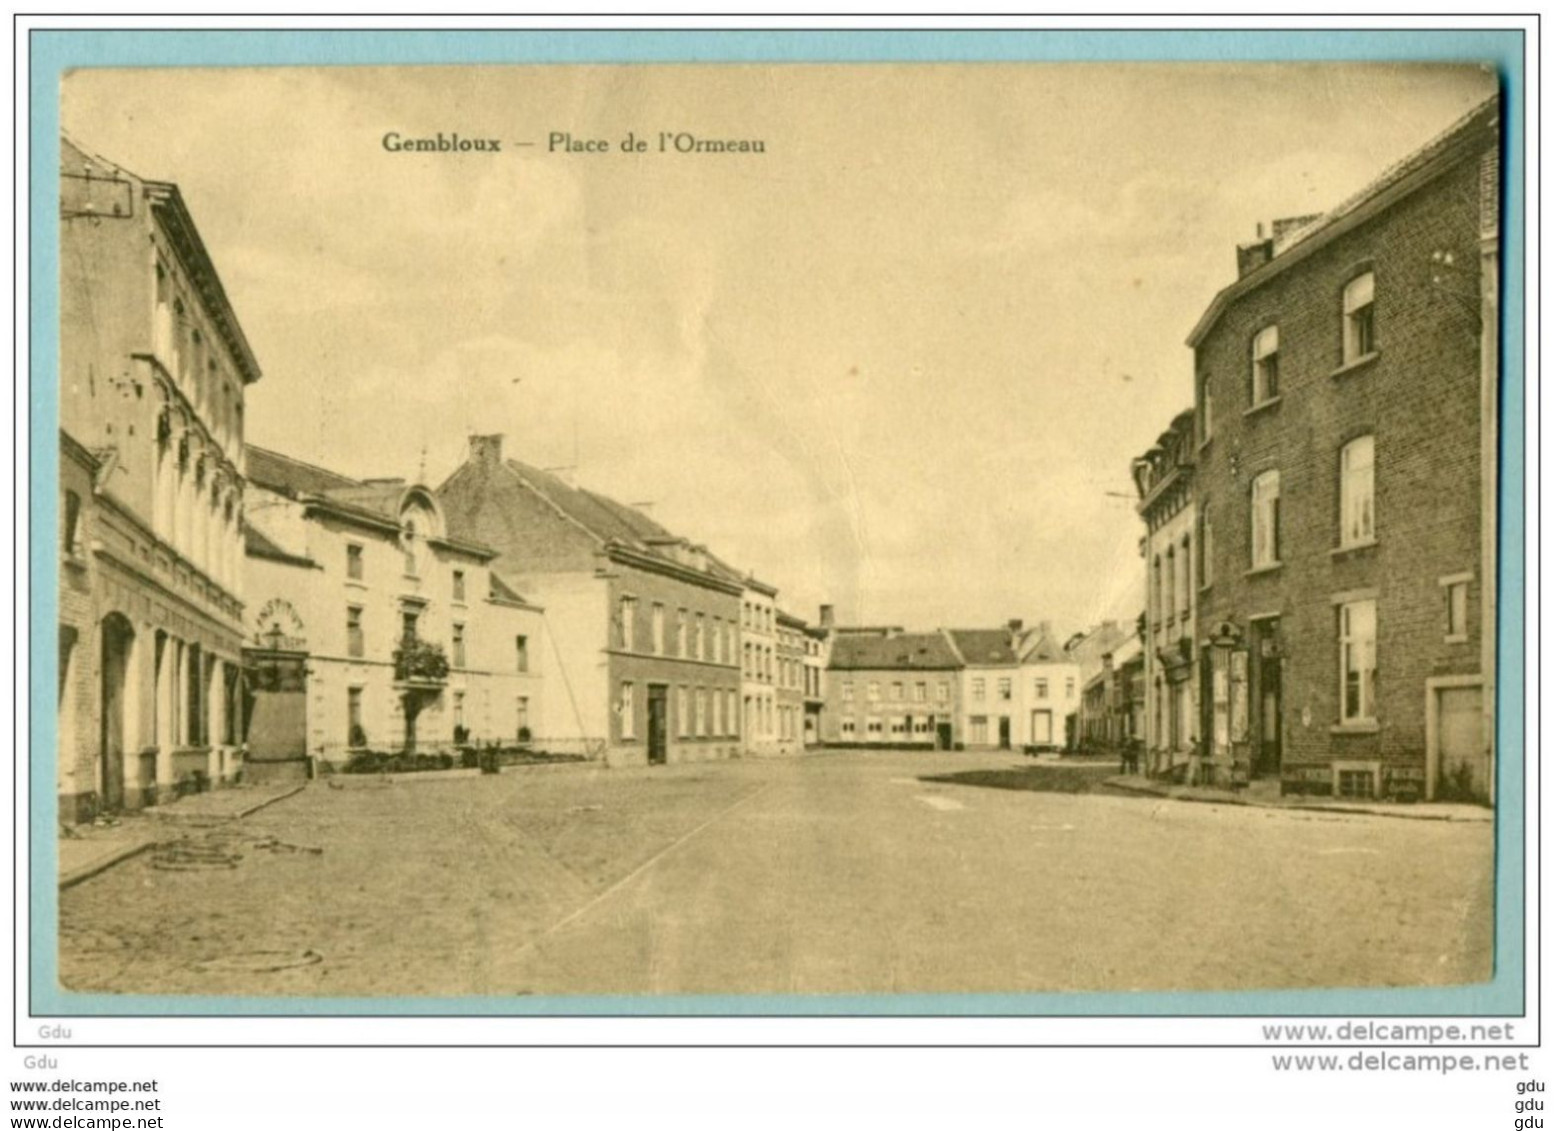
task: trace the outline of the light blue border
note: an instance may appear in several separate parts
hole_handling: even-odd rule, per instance
[[[1497,847],[1497,892],[1518,894],[1524,888],[1525,816],[1523,740],[1525,451],[1523,442],[1525,257],[1524,36],[1520,30],[1448,31],[555,31],[32,31],[31,36],[31,414],[31,671],[50,672],[57,666],[57,385],[57,185],[60,77],[66,68],[225,65],[703,62],[1338,61],[1481,61],[1499,68],[1507,143],[1504,247],[1500,611],[1498,744],[1501,787]],[[756,996],[294,999],[86,994],[63,991],[57,984],[56,704],[53,680],[31,680],[31,1005],[37,1016],[194,1015],[570,1015],[687,1016],[837,1015],[1048,1016],[1522,1015],[1525,978],[1524,907],[1519,899],[1499,899],[1496,906],[1496,974],[1492,982],[1473,987],[1252,992],[860,996],[834,997]]]

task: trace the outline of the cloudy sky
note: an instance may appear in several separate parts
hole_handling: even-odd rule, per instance
[[[1187,331],[1234,270],[1234,248],[1261,221],[1330,208],[1495,91],[1494,78],[1474,67],[1109,65],[484,67],[75,71],[64,83],[63,125],[81,145],[138,174],[180,184],[265,373],[247,402],[250,440],[358,476],[424,474],[435,486],[460,463],[470,432],[505,432],[508,454],[545,468],[576,464],[576,481],[629,503],[781,587],[783,604],[801,616],[830,601],[844,620],[958,626],[1050,618],[1063,628],[1138,612],[1143,582],[1127,466],[1192,398]],[[387,132],[502,139],[501,154],[388,153]],[[761,156],[656,153],[659,132],[764,140]],[[610,143],[609,154],[550,152],[552,131]],[[648,154],[618,152],[631,131],[651,142]]]

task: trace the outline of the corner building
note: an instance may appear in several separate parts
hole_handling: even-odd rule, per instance
[[[1216,297],[1188,339],[1196,358],[1197,621],[1205,778],[1217,782],[1249,782],[1287,793],[1412,798],[1493,798],[1495,464],[1497,407],[1499,111],[1493,102],[1481,106],[1357,195],[1323,216],[1274,225],[1273,236],[1238,249],[1239,278]]]

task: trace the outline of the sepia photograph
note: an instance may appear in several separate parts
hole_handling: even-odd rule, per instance
[[[58,243],[58,553],[57,694],[58,988],[70,995],[317,999],[587,999],[775,999],[1481,987],[1497,973],[1496,892],[1497,814],[1523,811],[1520,750],[1509,774],[1496,744],[1502,404],[1503,73],[1467,56],[1455,62],[684,63],[71,68],[59,86],[57,229],[42,216],[34,240]]]

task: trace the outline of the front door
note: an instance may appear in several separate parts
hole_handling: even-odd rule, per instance
[[[1011,746],[1011,721],[1009,717],[1005,716],[999,718],[999,749],[1009,749]]]
[[[1438,779],[1434,797],[1439,800],[1486,801],[1489,794],[1489,761],[1483,736],[1482,689],[1475,687],[1440,688],[1437,692],[1437,719]]]
[[[648,691],[648,759],[650,764],[664,764],[667,760],[667,687],[663,685],[650,685]]]
[[[102,622],[101,633],[100,741],[99,748],[101,809],[110,813],[122,809],[124,802],[125,705],[129,655],[134,633],[127,620],[117,614],[112,614]]]
[[[1254,777],[1279,777],[1282,758],[1282,661],[1279,655],[1277,641],[1278,621],[1257,621],[1258,639],[1255,648],[1258,707],[1257,740],[1254,757]]]
[[[1033,710],[1031,718],[1031,739],[1032,745],[1049,747],[1053,745],[1053,731],[1052,712],[1048,710]]]
[[[950,750],[953,744],[953,728],[950,722],[938,722],[937,727],[936,745],[938,750]]]
[[[241,735],[247,746],[246,761],[253,763],[303,762],[307,757],[307,710],[306,653],[248,649],[244,653],[245,677],[245,698],[243,712],[247,730]],[[407,703],[405,743],[407,749],[414,749],[414,709]],[[387,744],[388,735],[367,737]]]

